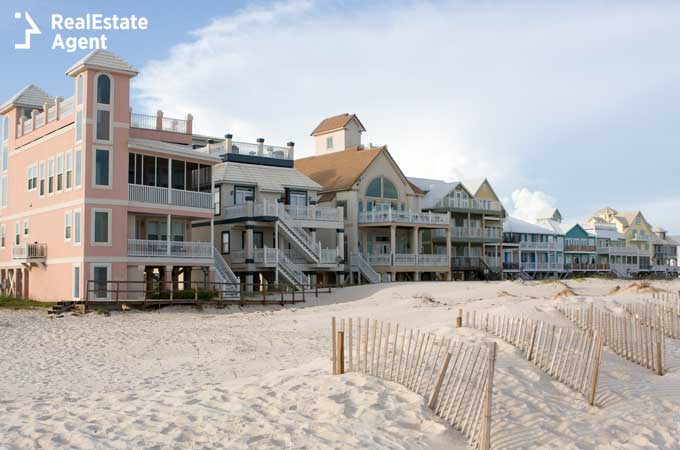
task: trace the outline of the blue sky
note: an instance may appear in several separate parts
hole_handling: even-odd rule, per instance
[[[325,116],[346,112],[356,112],[368,129],[365,141],[386,145],[408,175],[449,179],[489,177],[509,210],[527,217],[544,206],[557,206],[570,221],[581,220],[605,204],[621,210],[641,209],[651,222],[680,235],[680,89],[680,61],[676,56],[680,33],[680,3],[676,2],[513,2],[380,2],[369,5],[357,2],[298,0],[253,3],[194,0],[190,8],[169,6],[171,2],[108,2],[4,1],[0,6],[0,56],[19,70],[4,72],[0,92],[3,100],[31,81],[55,95],[70,95],[71,85],[63,73],[83,52],[72,54],[49,49],[52,33],[48,28],[50,14],[81,15],[90,12],[145,16],[151,21],[149,31],[109,33],[110,49],[143,71],[133,82],[133,108],[150,112],[160,108],[170,115],[195,114],[197,131],[219,135],[230,132],[242,140],[263,137],[274,144],[295,140],[298,156],[311,154],[310,130]],[[15,51],[12,45],[22,39],[24,23],[14,20],[14,10],[28,11],[45,33],[35,38],[31,51]]]

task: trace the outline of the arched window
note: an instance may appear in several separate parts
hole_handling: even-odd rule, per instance
[[[391,181],[386,178],[383,178],[383,198],[397,199],[398,197],[398,192],[395,186]]]
[[[382,191],[381,184],[381,179],[382,178],[378,177],[371,181],[366,190],[366,196],[369,197],[380,198],[382,197],[381,192]]]
[[[83,77],[81,74],[77,79],[77,104],[82,106],[83,102]]]
[[[111,83],[110,79],[107,75],[101,74],[97,79],[97,103],[102,104],[110,104]]]

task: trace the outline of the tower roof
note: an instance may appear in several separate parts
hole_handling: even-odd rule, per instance
[[[355,114],[351,114],[345,113],[323,119],[319,125],[311,132],[311,136],[315,136],[344,128],[353,120],[355,120],[359,126],[361,131],[366,131],[366,129]]]
[[[0,113],[4,113],[12,107],[22,107],[34,109],[42,109],[45,103],[51,104],[54,100],[49,94],[35,84],[30,84],[22,89],[0,107]]]
[[[66,71],[66,75],[74,76],[86,69],[95,69],[126,74],[132,76],[136,76],[139,71],[117,55],[105,50],[94,50],[78,61]]]

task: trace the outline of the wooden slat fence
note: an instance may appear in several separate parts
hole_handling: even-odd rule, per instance
[[[538,320],[534,320],[523,317],[513,317],[467,310],[463,321],[463,311],[459,308],[457,322],[462,326],[484,331],[500,338],[519,349],[530,362],[555,379],[579,393],[584,395],[592,406],[595,402],[602,348],[602,339],[599,333],[570,327],[560,327]]]
[[[639,317],[643,322],[654,325],[658,323],[664,335],[673,339],[680,339],[680,295],[669,293],[654,293],[651,299],[646,299],[641,302],[632,302],[622,303],[622,305],[631,315]]]
[[[418,330],[402,328],[399,324],[375,320],[353,318],[336,320],[333,316],[331,323],[331,337],[334,374],[358,372],[396,382],[427,399],[429,408],[438,416],[462,433],[473,448],[487,450],[491,448],[490,431],[491,427],[492,391],[496,349],[495,343],[478,345],[460,342],[450,337],[440,336]]]
[[[602,308],[596,307],[591,303],[589,306],[579,307],[558,306],[557,309],[566,317],[582,329],[597,332],[603,337],[605,346],[618,355],[641,366],[652,370],[659,375],[663,375],[665,364],[665,338],[658,321],[642,321],[639,316],[625,316],[616,314]]]

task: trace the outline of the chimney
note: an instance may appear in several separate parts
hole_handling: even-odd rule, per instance
[[[262,156],[264,153],[264,138],[258,138],[257,141],[257,154],[258,156]]]
[[[290,160],[294,160],[294,149],[295,143],[291,141],[287,143],[288,151],[288,159]]]
[[[225,152],[228,153],[232,153],[232,141],[233,135],[231,134],[226,134],[224,135],[225,141]]]

